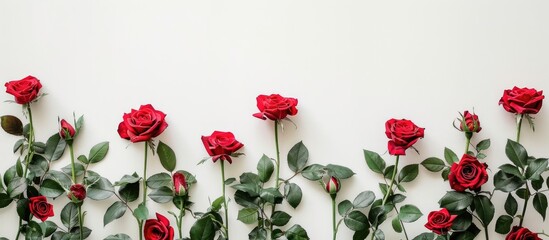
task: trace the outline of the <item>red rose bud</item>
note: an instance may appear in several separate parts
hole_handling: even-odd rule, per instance
[[[424,128],[421,128],[415,125],[412,121],[404,119],[398,120],[394,119],[390,119],[385,123],[386,130],[385,132],[387,137],[390,139],[388,143],[388,148],[389,154],[394,155],[405,155],[405,151],[419,140],[419,139],[424,137]]]
[[[460,161],[452,164],[448,178],[451,188],[458,192],[462,192],[468,189],[474,191],[479,191],[482,185],[488,181],[488,175],[486,170],[487,164],[479,162],[477,158],[468,154],[464,154]]]
[[[73,126],[66,121],[67,120],[62,119],[60,122],[60,129],[59,134],[62,139],[72,139],[74,136],[76,132]]]
[[[514,226],[511,231],[506,237],[505,240],[540,240],[542,239],[538,237],[538,234],[531,232],[528,228],[522,227]]]
[[[144,226],[143,231],[145,240],[174,240],[174,229],[170,225],[169,220],[164,216],[156,212],[157,219],[150,219],[146,220]]]
[[[48,218],[54,216],[53,207],[53,205],[47,202],[47,200],[45,196],[38,196],[34,197],[29,198],[29,209],[31,213],[32,214],[43,222]]]
[[[213,162],[215,162],[219,159],[229,161],[227,162],[232,163],[232,160],[230,156],[232,154],[244,146],[244,145],[236,140],[232,132],[228,132],[214,131],[211,136],[202,136],[201,138],[205,148],[208,153],[212,158]]]
[[[119,124],[118,129],[119,136],[132,142],[139,142],[148,141],[155,137],[159,135],[166,129],[168,125],[165,121],[166,114],[160,111],[154,109],[152,105],[148,104],[146,105],[141,105],[139,110],[132,109],[130,113],[125,113],[123,116],[123,121]]]
[[[77,202],[82,201],[86,198],[86,187],[81,184],[75,184],[71,186],[68,195],[67,195],[70,200],[73,201]]]
[[[28,76],[20,80],[15,80],[5,83],[6,91],[7,92],[15,97],[15,102],[19,104],[26,104],[32,101],[37,98],[39,91],[42,86],[39,80],[32,76]]]
[[[543,91],[538,91],[535,89],[523,88],[519,88],[515,86],[511,89],[504,90],[503,96],[501,98],[498,105],[502,105],[505,110],[511,113],[520,114],[534,114],[538,113],[542,106],[542,103],[544,98]]]
[[[0,117],[0,124],[3,130],[10,134],[18,136],[21,136],[23,133],[23,125],[21,121],[17,117],[9,115],[5,115]]]
[[[287,117],[287,114],[291,116],[296,115],[298,111],[296,107],[299,101],[295,98],[289,98],[283,97],[278,94],[272,94],[270,95],[260,95],[256,98],[257,102],[257,106],[260,112],[253,114],[253,116],[264,120],[268,119],[273,120],[281,120]]]
[[[332,176],[325,184],[325,191],[332,195],[338,193],[341,187],[339,179],[336,179],[338,178]]]
[[[460,128],[461,131],[466,132],[473,132],[477,133],[482,129],[480,125],[480,122],[477,115],[473,113],[472,115],[469,111],[464,111],[461,121]]]
[[[424,225],[426,228],[439,235],[446,235],[451,228],[453,222],[457,216],[458,215],[450,215],[450,214],[447,209],[444,208],[438,211],[433,211],[428,214],[428,220],[426,224]]]
[[[175,195],[179,196],[183,196],[186,195],[188,189],[188,185],[186,181],[185,176],[183,173],[179,172],[175,172],[172,177],[173,178],[174,188]]]

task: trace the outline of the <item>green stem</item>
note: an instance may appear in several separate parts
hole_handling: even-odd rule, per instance
[[[221,159],[220,164],[221,162],[221,166],[222,184],[223,201],[225,212],[225,217],[226,235],[226,240],[229,240],[229,225],[228,210],[226,196],[225,174],[224,161],[224,160]]]
[[[28,167],[32,158],[33,158],[34,152],[33,146],[35,137],[32,114],[30,103],[27,104],[23,107],[27,110],[29,119],[29,133],[27,154],[25,158],[25,167],[23,176],[26,180],[28,171]],[[23,219],[19,218],[19,225],[15,240],[19,239],[20,234],[21,232],[22,220]],[[22,195],[19,197],[22,198]]]
[[[485,239],[488,240],[489,240],[489,238],[488,227],[486,226],[484,226],[485,230],[484,233],[485,231]]]
[[[146,206],[147,194],[147,164],[148,146],[148,142],[145,142],[144,158],[143,183],[143,198],[142,202],[143,206]]]
[[[338,231],[336,224],[336,198],[337,194],[331,194],[332,204],[332,216],[333,234],[333,240],[336,240],[337,231]]]
[[[378,229],[379,224],[378,226],[377,222],[374,229],[374,231],[372,231],[371,238],[371,240],[374,240],[375,238],[375,234]]]
[[[139,239],[142,240],[143,240],[143,230],[142,232],[143,225],[143,221],[141,220],[136,220],[138,221],[139,231]]]
[[[183,205],[184,203],[183,199],[180,203],[180,211],[178,223],[178,228],[179,238],[182,239],[183,239],[182,234],[182,221],[183,215],[185,210]]]
[[[19,218],[19,224],[17,234],[15,239],[18,240],[20,235],[21,230],[20,232],[20,230],[22,225],[22,218]]]
[[[407,232],[403,223],[402,220],[399,219],[400,224],[401,226],[406,239],[408,240],[409,238]],[[394,204],[393,207],[393,208],[397,214],[397,216],[400,214],[396,206],[396,204],[392,203]]]
[[[280,180],[280,153],[279,146],[278,127],[279,123],[278,120],[275,120],[274,123],[275,140],[276,154],[276,171],[275,188],[277,189],[279,188]],[[276,204],[273,204],[271,210],[271,217],[274,213],[276,208]],[[271,233],[272,233],[273,229],[273,225],[271,224],[269,228]]]
[[[67,145],[69,145],[69,146],[71,161],[71,168],[72,178],[73,184],[76,184],[76,178],[75,167],[74,152],[72,143]]]
[[[466,141],[465,154],[468,154],[469,150],[470,143],[471,141],[471,137],[466,137]]]
[[[395,179],[397,171],[398,173],[398,169],[399,159],[400,155],[396,155],[396,160],[394,170],[392,174],[390,185],[382,201],[382,205],[385,205],[388,198],[391,194]]]
[[[524,203],[521,217],[520,218],[519,227],[522,227],[524,218],[525,218],[525,214],[527,209],[528,203],[530,196],[529,194],[530,192],[528,184],[526,182],[526,190],[524,198]]]
[[[80,240],[83,240],[84,239],[83,234],[83,217],[81,209],[81,205],[78,206],[79,223]]]
[[[516,142],[519,143],[520,141],[521,127],[524,115],[525,114],[521,114],[519,117],[518,115],[517,128]]]

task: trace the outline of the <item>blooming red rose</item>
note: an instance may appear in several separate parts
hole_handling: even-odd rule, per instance
[[[450,214],[447,209],[444,208],[438,211],[433,211],[428,214],[428,218],[427,222],[424,226],[428,229],[439,235],[446,235],[451,228],[453,222],[457,216],[458,215],[450,215]]]
[[[32,76],[28,76],[20,80],[15,80],[5,83],[6,88],[6,92],[14,96],[15,100],[18,104],[26,104],[32,101],[37,97],[40,90],[42,86],[39,80]]]
[[[394,119],[390,119],[385,123],[386,130],[385,132],[387,137],[389,138],[388,146],[389,154],[394,155],[405,155],[405,151],[419,140],[419,138],[424,138],[424,128],[421,128],[415,125],[412,121],[404,119],[398,120]]]
[[[542,239],[538,237],[538,234],[532,232],[528,229],[523,227],[515,226],[514,226],[511,231],[506,237],[505,240],[540,240]]]
[[[296,115],[298,111],[296,107],[299,101],[295,98],[289,98],[283,97],[278,94],[272,94],[270,95],[260,95],[256,98],[257,102],[257,106],[260,112],[253,114],[253,116],[264,120],[268,119],[273,120],[281,120],[287,117],[287,114],[291,116]]]
[[[123,116],[123,121],[119,124],[118,128],[118,132],[121,138],[127,139],[133,142],[137,142],[148,141],[153,138],[158,136],[166,129],[168,125],[165,121],[166,114],[160,111],[154,109],[154,107],[150,104],[145,105],[141,105],[139,110],[132,109],[130,113],[125,113]]]
[[[461,121],[460,128],[461,131],[468,132],[474,132],[478,133],[482,129],[480,125],[480,122],[477,115],[473,113],[472,115],[469,111],[464,111]]]
[[[75,184],[70,187],[70,190],[67,196],[68,196],[69,199],[74,200],[82,201],[83,200],[86,198],[86,189],[84,185],[80,184]]]
[[[338,178],[332,176],[325,184],[325,190],[330,194],[334,194],[338,193],[341,187],[339,179],[336,179]]]
[[[520,114],[534,114],[538,113],[542,106],[542,103],[544,98],[543,91],[538,91],[535,89],[523,88],[519,88],[515,86],[511,89],[504,90],[503,96],[502,96],[498,104],[502,105],[505,110],[511,113]]]
[[[63,118],[60,123],[60,128],[59,134],[62,139],[69,139],[73,138],[76,132],[73,126],[65,120]]]
[[[31,214],[38,218],[42,221],[44,221],[48,218],[54,216],[53,208],[52,204],[48,203],[47,198],[44,196],[37,196],[35,197],[31,197],[29,200],[29,207]]]
[[[232,163],[232,160],[230,156],[232,154],[242,147],[243,147],[243,144],[237,141],[234,136],[233,133],[229,132],[214,131],[211,136],[202,136],[202,141],[209,155],[212,156],[212,160],[215,162],[219,159],[229,161],[227,162]]]
[[[145,240],[173,240],[174,236],[174,229],[170,225],[170,223],[168,219],[162,215],[156,212],[157,219],[149,219],[145,221],[144,229],[143,229]]]
[[[180,196],[185,196],[188,189],[188,185],[186,181],[185,176],[182,172],[175,172],[172,177],[174,186],[174,189],[175,195]]]
[[[479,162],[477,158],[468,154],[464,154],[459,163],[453,163],[450,169],[450,172],[448,178],[451,188],[456,191],[461,192],[465,191],[465,189],[469,189],[474,191],[478,191],[484,183],[486,183],[488,179],[488,175],[486,170],[487,164]]]

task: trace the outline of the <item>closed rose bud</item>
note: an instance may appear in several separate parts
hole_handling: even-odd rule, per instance
[[[340,182],[337,178],[332,176],[325,184],[325,188],[326,192],[327,192],[332,195],[338,193],[340,189]]]
[[[5,115],[0,117],[0,124],[3,130],[12,135],[21,136],[23,133],[23,127],[22,123],[17,117],[9,115]]]
[[[86,197],[86,187],[81,184],[75,184],[70,187],[70,190],[67,196],[72,201],[81,201],[85,199]]]
[[[175,195],[179,196],[183,196],[186,195],[188,189],[188,185],[186,181],[185,176],[184,174],[180,172],[177,172],[172,175],[174,186],[174,191]]]
[[[460,125],[460,130],[464,132],[473,132],[478,133],[482,129],[480,125],[480,122],[477,115],[473,113],[472,115],[469,111],[464,111],[462,118],[463,119],[460,119],[461,124]]]
[[[60,129],[59,134],[62,139],[72,139],[74,136],[76,132],[73,126],[66,121],[67,120],[62,119],[60,122]]]

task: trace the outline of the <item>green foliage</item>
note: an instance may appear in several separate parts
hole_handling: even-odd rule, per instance
[[[451,192],[448,192],[441,198],[439,202],[441,207],[444,208],[448,209],[450,211],[460,211],[465,209],[471,205],[473,201],[473,196],[471,193],[450,191]]]
[[[370,151],[368,150],[364,150],[364,155],[367,165],[372,171],[376,173],[383,174],[385,169],[386,164],[384,160],[382,159],[380,155],[375,152]]]
[[[126,210],[127,209],[125,204],[124,203],[120,201],[116,201],[109,207],[105,213],[103,218],[103,222],[104,226],[105,226],[114,220],[119,218],[123,216],[125,214]]]
[[[421,212],[416,206],[412,205],[404,205],[400,207],[400,210],[398,214],[399,219],[404,222],[409,223],[414,222],[420,218],[423,214]]]
[[[258,176],[261,182],[265,183],[266,182],[270,179],[272,174],[274,170],[274,165],[273,160],[265,155],[263,155],[259,161],[257,165]]]
[[[444,169],[446,166],[444,162],[444,161],[439,158],[433,157],[429,158],[428,158],[421,162],[421,165],[431,172],[438,172]]]
[[[287,158],[289,167],[292,171],[297,173],[305,167],[309,158],[309,154],[308,150],[302,142],[300,141],[291,148],[288,154]]]
[[[161,163],[164,168],[165,169],[170,172],[171,172],[175,169],[176,163],[176,156],[174,151],[166,144],[161,141],[159,141],[157,148],[157,152]]]

